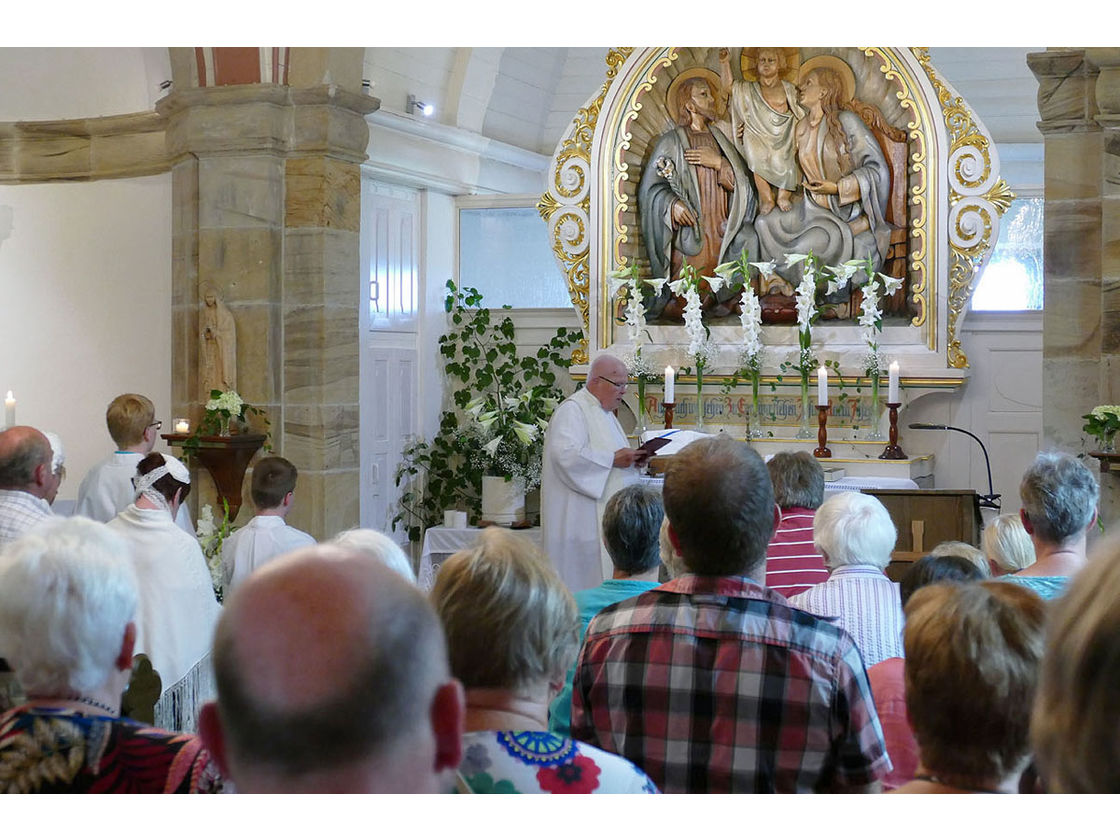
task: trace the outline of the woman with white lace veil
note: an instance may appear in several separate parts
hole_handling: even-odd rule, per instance
[[[140,585],[136,653],[146,653],[162,681],[162,694],[156,709],[156,725],[179,731],[194,731],[198,706],[216,695],[209,656],[213,632],[220,610],[213,591],[211,577],[198,541],[185,534],[173,521],[190,488],[190,475],[184,464],[170,455],[150,453],[138,464],[134,484],[137,499],[108,524],[126,538],[130,545],[132,562]]]

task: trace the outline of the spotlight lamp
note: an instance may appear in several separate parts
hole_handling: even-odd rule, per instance
[[[418,111],[425,117],[431,116],[434,112],[434,106],[425,103],[418,100],[415,95],[409,94],[407,101],[407,113],[413,114]]]

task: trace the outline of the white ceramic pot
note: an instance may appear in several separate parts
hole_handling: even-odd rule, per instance
[[[482,476],[482,519],[500,525],[509,525],[525,520],[525,495],[523,482],[509,477],[493,476]]]

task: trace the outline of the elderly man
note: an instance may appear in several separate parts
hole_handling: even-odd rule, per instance
[[[883,660],[903,655],[902,639],[903,619],[898,584],[890,580],[884,573],[897,539],[897,531],[885,507],[875,497],[854,491],[834,495],[821,505],[814,516],[814,540],[830,570],[829,579],[790,599],[794,606],[834,622],[852,636],[860,650],[865,665],[869,667]]]
[[[36,429],[28,426],[13,426],[0,433],[0,548],[23,534],[39,523],[52,517],[50,503],[55,498],[61,478],[61,471],[57,475],[53,467],[53,450],[46,436]]]
[[[138,463],[155,448],[162,422],[156,420],[154,406],[150,399],[140,394],[126,393],[113,398],[106,411],[106,422],[110,435],[116,446],[116,451],[91,469],[79,486],[75,513],[103,522],[108,522],[128,507],[136,498],[132,483]],[[186,505],[180,505],[175,517],[176,524],[185,532],[194,538],[195,531]]]
[[[646,452],[628,446],[627,438],[614,414],[621,403],[627,387],[628,373],[624,363],[616,357],[604,354],[594,359],[588,374],[586,386],[561,403],[552,416],[545,435],[541,489],[542,501],[542,545],[563,581],[573,592],[597,586],[613,574],[610,558],[600,538],[600,525],[604,503],[616,492],[639,479],[636,467],[645,462]]]
[[[1034,545],[1036,561],[1028,567],[1001,579],[1029,587],[1046,600],[1054,598],[1063,592],[1070,580],[1086,563],[1087,532],[1096,521],[1100,490],[1096,477],[1078,458],[1059,452],[1041,452],[1024,475],[1019,486],[1022,505],[1019,516]]]
[[[336,546],[318,546],[287,554],[264,567],[245,580],[227,603],[216,633],[213,650],[219,700],[202,707],[200,734],[241,792],[392,793],[411,792],[434,793],[450,790],[461,755],[465,697],[461,685],[450,676],[441,623],[421,592],[389,567],[359,553]]]
[[[806,451],[789,451],[776,453],[767,463],[776,503],[781,510],[781,518],[768,547],[765,585],[788,599],[829,578],[823,556],[816,550],[813,537],[813,518],[815,510],[822,504],[824,492],[824,474],[818,460]]]
[[[625,756],[645,770],[663,792],[748,792],[873,791],[890,765],[860,653],[846,632],[791,607],[785,599],[762,586],[766,547],[778,517],[762,458],[746,444],[721,436],[696,441],[680,451],[666,474],[663,496],[671,539],[682,555],[685,575],[602,611],[589,625],[573,683],[572,736]]]
[[[580,620],[580,644],[590,620],[604,608],[659,586],[661,556],[659,535],[664,516],[663,504],[657,492],[639,484],[626,487],[611,497],[604,510],[602,529],[604,541],[614,566],[613,576],[597,587],[574,593]],[[570,731],[572,685],[575,669],[574,661],[567,673],[563,687],[549,707],[549,730],[567,736]]]

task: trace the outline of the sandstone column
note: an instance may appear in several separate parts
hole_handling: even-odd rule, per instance
[[[199,285],[212,284],[233,313],[237,328],[237,384],[243,399],[268,411],[274,451],[294,462],[301,472],[296,506],[288,521],[321,540],[359,523],[358,419],[360,166],[369,136],[364,115],[377,108],[377,100],[361,93],[361,50],[290,50],[290,62],[273,75],[286,83],[224,83],[214,64],[194,65],[192,50],[173,51],[176,90],[157,105],[168,120],[167,139],[173,182],[173,296],[172,413],[199,419],[205,396],[198,391]],[[214,499],[207,476],[199,476],[199,504]],[[247,504],[239,522],[252,515]]]

